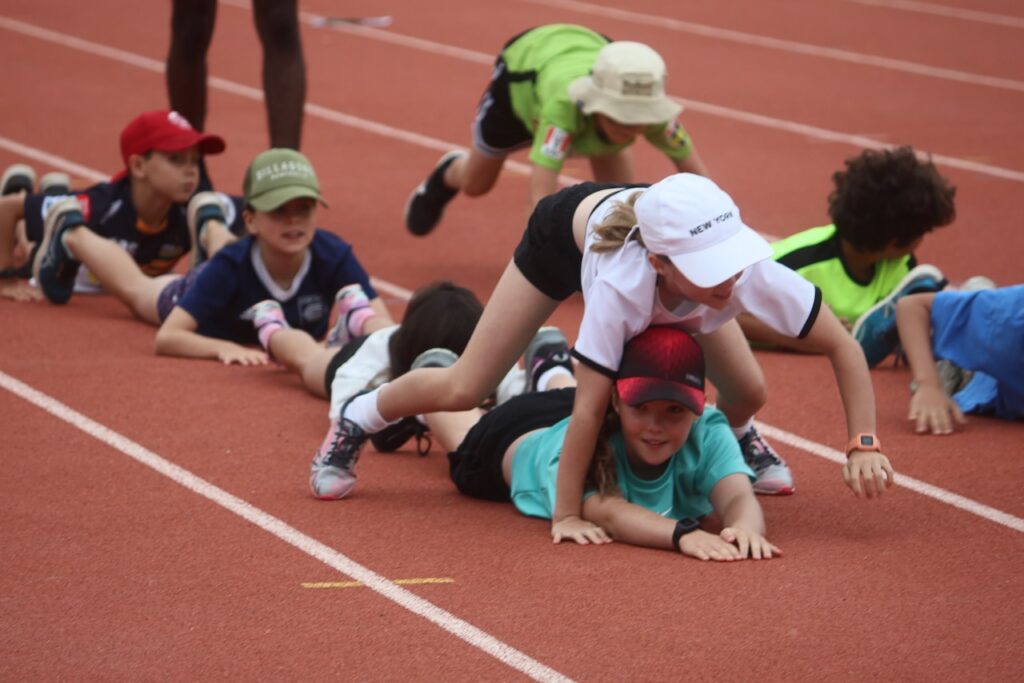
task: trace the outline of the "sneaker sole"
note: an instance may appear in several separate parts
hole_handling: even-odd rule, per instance
[[[31,193],[35,184],[36,176],[34,169],[26,164],[13,164],[6,169],[0,181],[0,193],[5,196],[23,191]]]
[[[783,496],[795,494],[795,486],[787,485],[772,489],[759,487],[756,482],[753,486],[754,492],[759,495],[766,495]]]
[[[928,276],[932,277],[941,284],[945,281],[945,277],[937,267],[927,264],[923,264],[912,269],[897,285],[891,293],[866,311],[858,318],[851,331],[852,336],[856,339],[867,319],[877,311],[892,304],[895,300],[909,293],[901,293],[911,282],[919,277]]]

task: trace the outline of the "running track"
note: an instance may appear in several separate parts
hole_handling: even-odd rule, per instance
[[[0,373],[4,476],[0,477],[0,678],[7,680],[217,678],[391,680],[595,680],[863,680],[1003,680],[1018,672],[1024,520],[1021,425],[976,418],[955,438],[914,437],[905,419],[907,372],[887,367],[874,371],[881,435],[904,484],[877,502],[856,501],[842,486],[833,450],[844,442],[840,403],[824,360],[761,353],[771,390],[762,418],[796,473],[798,495],[762,502],[783,560],[715,566],[633,547],[550,547],[546,523],[458,496],[447,482],[442,454],[365,455],[355,497],[337,504],[313,501],[304,488],[308,462],[326,427],[326,407],[278,370],[233,368],[152,356],[152,333],[105,297],[82,297],[63,308],[1,302]],[[521,231],[526,182],[516,166],[488,198],[454,203],[445,224],[427,241],[407,237],[400,223],[405,198],[443,149],[468,143],[468,124],[494,52],[510,35],[531,25],[567,20],[656,46],[670,64],[670,90],[688,105],[683,117],[717,180],[735,196],[749,224],[778,236],[824,223],[830,173],[862,146],[909,143],[932,153],[958,188],[958,222],[930,237],[918,255],[957,280],[981,272],[1004,284],[1020,280],[1024,135],[1024,13],[1010,0],[948,4],[879,0],[682,3],[545,0],[347,5],[304,1],[306,17],[391,12],[396,23],[388,30],[303,28],[310,90],[304,142],[332,204],[321,222],[352,241],[399,315],[406,292],[437,277],[453,277],[487,296]],[[136,112],[165,105],[161,64],[167,46],[167,3],[6,1],[0,12],[6,95],[0,99],[0,164],[26,161],[92,182],[118,169],[117,134]],[[222,2],[211,57],[210,129],[226,136],[230,153],[210,160],[219,187],[238,188],[247,161],[266,144],[257,41],[246,4]],[[641,176],[656,180],[667,168],[650,150],[637,149]],[[579,320],[579,303],[570,301],[553,318],[571,333]],[[586,175],[582,164],[569,164],[566,181]]]

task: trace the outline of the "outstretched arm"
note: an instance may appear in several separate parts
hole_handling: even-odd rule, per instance
[[[926,293],[903,297],[897,303],[897,324],[901,343],[917,386],[910,403],[909,419],[916,421],[916,431],[920,433],[949,434],[954,431],[954,423],[966,422],[960,407],[942,389],[931,347],[931,308],[935,293]]]
[[[158,355],[165,355],[197,358],[216,359],[225,364],[263,365],[268,363],[268,358],[263,351],[246,347],[230,341],[203,336],[197,333],[198,325],[194,317],[179,306],[176,306],[157,331],[155,343],[155,350]]]
[[[827,355],[831,363],[844,406],[849,440],[861,433],[874,433],[876,428],[875,402],[869,371],[862,349],[829,309],[823,306],[806,340],[811,348]],[[855,450],[850,453],[843,470],[844,481],[857,496],[878,497],[892,484],[894,473],[888,458],[880,452]]]
[[[683,158],[673,162],[679,172],[691,173],[709,177],[709,172],[698,151],[691,143],[691,149],[689,154]]]
[[[534,208],[540,200],[547,196],[552,194],[558,190],[558,183],[559,171],[546,168],[532,163],[529,184],[529,189],[530,211]]]
[[[780,549],[769,542],[765,537],[766,530],[763,514],[747,476],[739,472],[724,477],[716,483],[709,496],[713,506],[723,522],[723,528],[719,535],[721,539],[736,546],[741,557],[751,557],[755,559],[770,558],[775,554],[781,554]]]
[[[0,197],[0,271],[12,271],[22,265],[16,255],[22,242],[23,232],[18,230],[19,222],[24,218],[24,193]],[[6,277],[0,274],[0,298],[6,298],[18,301],[28,301],[39,300],[42,296],[40,291],[29,286],[24,279],[17,277]],[[23,257],[27,257],[27,251],[22,247]]]
[[[556,488],[556,501],[552,517],[552,536],[555,544],[564,539],[571,539],[581,544],[606,542],[610,540],[601,528],[583,520],[581,516],[584,483],[611,394],[612,380],[604,375],[584,364],[580,364],[576,373],[578,383],[572,414],[567,430],[559,463]]]

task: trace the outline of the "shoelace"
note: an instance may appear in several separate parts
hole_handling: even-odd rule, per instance
[[[362,440],[358,433],[360,428],[348,420],[343,420],[335,434],[330,447],[329,452],[324,464],[339,467],[346,470],[350,469],[362,444]]]
[[[743,449],[745,454],[752,451],[751,464],[755,471],[759,471],[775,464],[781,464],[781,460],[776,456],[772,452],[759,433],[755,432],[748,437],[749,439],[744,445]]]

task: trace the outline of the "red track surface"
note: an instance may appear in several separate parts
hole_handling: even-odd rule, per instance
[[[901,487],[877,502],[856,501],[843,486],[835,464],[779,442],[798,479],[797,496],[761,501],[784,559],[715,566],[634,547],[551,547],[546,523],[520,517],[510,507],[461,499],[447,482],[443,456],[365,455],[355,496],[338,504],[313,501],[304,488],[308,463],[326,425],[326,407],[279,371],[153,357],[151,332],[106,297],[77,297],[65,308],[1,302],[0,370],[389,579],[450,577],[454,582],[407,589],[566,677],[584,680],[1006,680],[1019,676],[1024,463],[1021,425],[976,418],[954,438],[917,437],[905,421],[907,371],[887,368],[874,371],[881,434],[897,471],[1008,514],[1016,530]],[[507,37],[530,25],[568,20],[657,46],[670,66],[670,91],[692,103],[684,119],[718,181],[736,197],[749,224],[776,236],[823,223],[830,175],[857,146],[711,114],[712,105],[888,143],[907,143],[954,160],[941,166],[958,187],[958,222],[929,238],[918,255],[957,279],[983,272],[1001,283],[1021,282],[1024,29],[837,0],[715,3],[634,1],[629,10],[733,31],[1004,79],[1007,86],[983,85],[681,32],[677,24],[619,19],[539,3],[405,2],[369,8],[304,1],[304,11],[323,15],[392,12],[396,22],[384,35],[411,36],[480,53],[476,61],[379,40],[380,34],[303,28],[310,85],[304,143],[333,205],[320,223],[347,236],[372,274],[409,290],[438,277],[454,277],[487,296],[521,231],[526,182],[511,172],[486,199],[456,201],[435,237],[416,241],[400,225],[406,196],[448,144],[467,145],[472,110],[489,72],[485,63]],[[350,578],[8,391],[0,391],[3,421],[0,532],[0,679],[217,679],[504,680],[521,675],[504,663],[366,587],[314,589],[301,584]],[[165,105],[162,74],[169,10],[165,3],[6,1],[0,13],[5,86],[0,105],[0,165],[27,160],[44,172],[53,165],[25,157],[11,141],[110,174],[118,169],[117,134],[135,112]],[[761,353],[771,389],[762,421],[833,449],[844,442],[841,408],[824,360]],[[246,163],[266,142],[262,103],[214,86],[207,127],[226,136],[230,151],[210,164],[220,188],[237,189]],[[211,75],[258,89],[259,50],[248,9],[222,4],[211,56]],[[324,109],[398,129],[390,137],[324,117]],[[153,69],[74,44],[69,36],[152,60]],[[637,150],[641,175],[654,180],[668,170],[649,150]],[[1016,2],[969,2],[975,11],[1022,16]],[[558,311],[555,322],[574,331],[580,310],[574,301]],[[26,24],[56,32],[51,38],[26,34]]]

